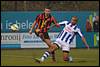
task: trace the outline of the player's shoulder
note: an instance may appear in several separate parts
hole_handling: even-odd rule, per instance
[[[37,17],[40,17],[41,15],[42,14],[38,14]]]
[[[44,15],[44,13],[40,13],[42,14],[38,14],[37,17],[41,19],[43,19]]]
[[[78,25],[77,26],[76,24],[75,29],[79,31],[80,29]]]
[[[58,24],[63,24],[68,25],[70,23],[67,21],[62,21]]]
[[[40,16],[38,17],[45,15],[42,13],[37,15]]]
[[[70,23],[72,22],[65,20],[67,21],[62,21],[67,25],[72,24]]]

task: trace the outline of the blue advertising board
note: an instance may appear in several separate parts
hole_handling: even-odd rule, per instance
[[[9,29],[11,28],[9,28],[11,24],[15,23],[19,25],[20,30],[17,32],[15,33],[28,33],[29,29],[31,28],[32,24],[36,18],[37,15],[43,12],[41,11],[29,12],[25,12],[21,11],[23,12],[1,12],[1,33],[14,33]],[[93,14],[97,14],[98,16],[99,12],[87,11],[53,11],[51,14],[53,15],[58,22],[58,23],[64,20],[66,20],[70,21],[71,17],[73,16],[77,16],[79,18],[78,22],[77,26],[78,25],[81,30],[83,34],[86,38],[87,42],[88,42],[90,47],[94,47],[94,32],[86,32],[86,21],[87,17],[91,17],[90,20],[90,22],[92,18],[93,20],[93,16],[96,16]],[[76,47],[81,48],[85,47],[81,40],[79,36],[77,34],[76,39]],[[59,29],[55,27],[52,29],[53,30],[48,32],[59,32],[61,31],[63,27],[59,28]],[[93,24],[92,22],[91,24]],[[2,43],[1,44],[2,46]]]

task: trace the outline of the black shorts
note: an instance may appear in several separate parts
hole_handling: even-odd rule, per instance
[[[43,32],[43,37],[46,39],[50,39],[49,34],[48,36],[48,32]],[[35,34],[39,37],[40,37],[39,34],[41,33],[36,33],[35,31]]]

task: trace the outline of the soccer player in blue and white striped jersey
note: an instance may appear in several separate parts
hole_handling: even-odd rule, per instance
[[[54,51],[59,47],[62,48],[63,54],[63,60],[66,61],[72,61],[72,59],[69,55],[70,49],[70,44],[74,38],[74,36],[78,33],[82,39],[83,42],[88,49],[89,47],[85,39],[80,30],[77,26],[77,22],[78,20],[77,16],[74,16],[72,17],[70,23],[69,21],[65,21],[58,23],[61,25],[65,25],[64,29],[60,32],[56,40],[53,44],[48,50],[49,51],[46,51],[40,59],[36,59],[38,58],[34,59],[38,62],[42,62]]]

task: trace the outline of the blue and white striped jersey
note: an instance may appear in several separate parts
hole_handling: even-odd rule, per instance
[[[71,43],[74,38],[75,34],[77,33],[82,37],[83,36],[80,30],[77,26],[78,25],[73,25],[69,22],[68,21],[64,21],[59,23],[61,25],[63,25],[64,23],[65,26],[63,30],[61,31],[57,37],[57,39],[61,39],[60,40],[65,42],[69,44]]]

